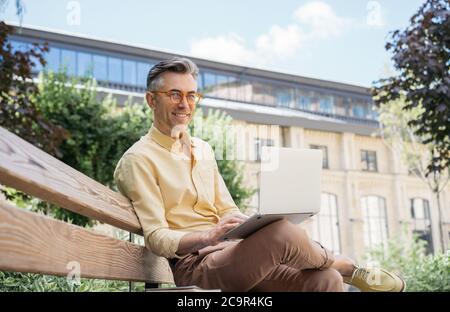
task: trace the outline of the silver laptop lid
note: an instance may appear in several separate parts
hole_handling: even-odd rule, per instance
[[[260,194],[260,209],[259,213],[266,214],[318,213],[320,209],[321,177],[322,163],[322,150],[288,148],[263,146],[261,152]]]

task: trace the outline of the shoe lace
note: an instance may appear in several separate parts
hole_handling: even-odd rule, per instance
[[[354,279],[359,279],[365,281],[367,281],[368,275],[369,275],[369,271],[363,268],[357,268],[353,273],[352,277],[352,281]]]

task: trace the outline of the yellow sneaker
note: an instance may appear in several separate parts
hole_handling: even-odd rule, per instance
[[[352,276],[343,276],[344,282],[348,284],[358,288],[363,292],[404,292],[406,288],[406,283],[402,278],[395,274],[386,270],[379,268],[361,268],[357,267],[353,272]]]

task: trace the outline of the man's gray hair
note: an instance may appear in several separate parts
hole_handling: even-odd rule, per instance
[[[199,71],[196,64],[190,60],[186,58],[175,57],[168,60],[164,60],[158,63],[151,68],[148,74],[147,79],[147,91],[154,91],[158,89],[162,83],[161,74],[165,72],[185,73],[190,74],[196,79],[197,79]]]

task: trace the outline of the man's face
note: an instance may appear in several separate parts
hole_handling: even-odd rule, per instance
[[[147,102],[154,112],[154,124],[163,133],[170,136],[172,131],[176,126],[180,127],[181,126],[187,127],[192,118],[195,108],[195,103],[189,104],[185,95],[183,96],[181,101],[179,104],[173,103],[170,96],[164,93],[160,93],[148,92],[146,95]],[[186,74],[170,72],[161,73],[162,82],[157,90],[153,91],[177,91],[183,94],[195,93],[197,90],[197,83],[191,74]]]

